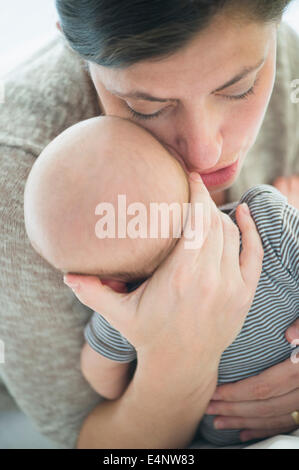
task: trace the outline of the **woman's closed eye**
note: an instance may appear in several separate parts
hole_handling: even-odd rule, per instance
[[[157,112],[152,114],[143,114],[138,112],[133,109],[125,102],[125,104],[130,113],[134,118],[141,119],[151,119],[160,116],[168,107],[163,108]]]
[[[137,119],[145,119],[143,120],[156,118],[162,115],[169,107],[170,106],[167,106],[156,112],[152,114],[146,114],[140,113],[131,108],[128,104],[124,101],[126,107],[129,111],[132,116]],[[222,97],[225,99],[230,100],[243,100],[248,98],[249,96],[254,94],[254,91],[256,86],[258,82],[258,78],[257,78],[252,86],[245,92],[241,94],[237,95],[216,95]]]

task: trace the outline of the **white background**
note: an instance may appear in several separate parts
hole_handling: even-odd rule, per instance
[[[45,43],[50,38],[57,34],[56,24],[57,14],[54,0],[0,0],[0,76],[10,70],[16,65],[24,60]],[[288,22],[299,33],[299,0],[293,0],[284,16],[284,20]]]

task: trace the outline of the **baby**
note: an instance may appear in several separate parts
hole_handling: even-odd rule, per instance
[[[25,223],[28,236],[34,249],[55,268],[63,272],[96,275],[102,280],[113,279],[115,290],[124,290],[121,281],[129,283],[128,290],[135,288],[152,274],[173,248],[181,232],[184,220],[183,205],[189,201],[189,189],[186,176],[181,166],[149,132],[131,121],[110,116],[93,118],[74,125],[55,138],[44,150],[34,164],[26,184],[24,198]],[[252,305],[240,333],[232,344],[223,353],[219,367],[218,384],[236,381],[256,374],[289,357],[292,351],[284,335],[287,328],[299,317],[299,213],[276,188],[266,185],[259,185],[247,191],[228,213],[235,223],[235,209],[239,203],[247,202],[256,224],[264,246],[263,269]],[[130,380],[130,366],[137,357],[135,348],[99,314],[95,311],[85,329],[85,342],[81,355],[81,370],[87,381],[101,396],[114,400],[123,393]],[[125,195],[127,206],[138,201],[149,212],[150,203],[178,203],[180,210],[169,217],[169,237],[146,238],[113,237],[123,225],[123,218],[108,212],[113,207],[119,207],[119,195]],[[199,425],[199,433],[215,445],[227,445],[240,442],[238,430],[214,430],[212,415],[205,415]],[[99,224],[99,215],[106,211],[110,216]],[[111,218],[116,222],[115,232],[110,224]],[[111,233],[112,237],[102,238],[103,234]],[[146,228],[150,231],[148,219]]]

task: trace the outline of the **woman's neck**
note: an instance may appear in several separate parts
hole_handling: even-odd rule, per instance
[[[226,202],[226,191],[224,190],[219,192],[218,192],[211,195],[211,197],[215,203],[217,207],[218,207],[225,204]]]

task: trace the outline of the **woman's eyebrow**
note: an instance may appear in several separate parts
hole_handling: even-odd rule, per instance
[[[258,64],[254,66],[250,66],[243,68],[243,70],[238,74],[230,80],[223,85],[212,92],[212,93],[220,91],[234,84],[239,81],[250,73],[257,70],[258,69],[264,65],[266,57],[264,57],[260,60]]]
[[[116,90],[112,89],[106,88],[110,93],[117,95],[120,97],[140,99],[153,102],[167,102],[171,101],[175,102],[179,102],[179,99],[169,98],[163,98],[155,97],[147,93],[136,90],[133,90],[126,93],[122,93]],[[265,57],[260,60],[258,64],[254,66],[248,66],[244,68],[235,76],[223,85],[213,91],[212,93],[221,91],[226,88],[236,83],[250,73],[258,69],[263,65],[265,61]]]

